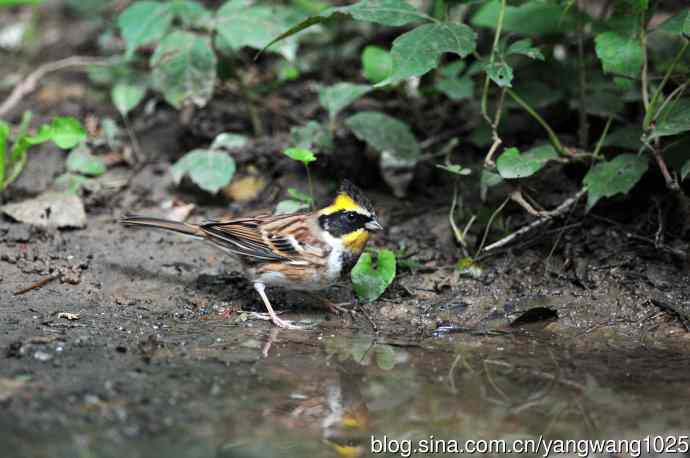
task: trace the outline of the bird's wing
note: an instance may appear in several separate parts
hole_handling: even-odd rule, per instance
[[[200,226],[207,239],[224,250],[234,254],[266,261],[287,261],[298,264],[308,260],[313,263],[313,258],[319,258],[324,256],[323,244],[316,239],[310,226],[308,213],[285,215],[263,215],[252,217],[221,221],[211,221]]]

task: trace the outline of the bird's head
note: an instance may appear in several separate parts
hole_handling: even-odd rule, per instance
[[[330,205],[319,211],[318,221],[321,228],[335,238],[341,240],[346,249],[357,254],[362,251],[368,239],[369,233],[384,229],[378,221],[372,204],[358,188],[348,180],[344,180],[336,197]]]

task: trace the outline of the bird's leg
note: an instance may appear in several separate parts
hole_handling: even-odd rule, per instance
[[[287,320],[283,320],[275,313],[265,292],[265,283],[255,282],[254,287],[260,296],[266,308],[271,321],[275,325],[281,328],[290,329],[303,329],[298,326],[293,324]]]

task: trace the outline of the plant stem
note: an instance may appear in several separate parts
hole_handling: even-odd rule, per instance
[[[682,57],[690,44],[690,41],[686,41],[675,57],[664,76],[662,81],[654,93],[645,114],[643,125],[643,130],[648,131],[654,119],[656,111],[656,106],[661,95],[664,87],[671,75],[675,67]]]
[[[603,131],[597,143],[594,151],[592,155],[594,160],[600,159],[599,154],[601,148],[606,137],[613,118],[611,115],[608,119]]]
[[[495,35],[489,60],[489,65],[494,63],[496,51],[498,47],[504,19],[506,7],[506,0],[501,0],[501,6],[497,22]],[[485,77],[482,95],[481,104],[481,110],[482,116],[486,119],[488,124],[492,124],[487,111],[487,106],[488,92],[490,81],[488,74]]]
[[[648,58],[646,44],[646,30],[645,17],[644,12],[640,15],[640,42],[642,53],[643,63],[641,71],[641,91],[643,104],[646,112],[649,110],[650,100],[649,102],[648,83]]]
[[[309,188],[311,197],[310,207],[313,211],[314,207],[315,200],[314,193],[313,184],[311,175],[310,170],[307,164],[304,164],[305,166],[306,171],[308,179]]]
[[[516,94],[512,89],[506,89],[506,91],[515,101],[517,103],[535,119],[546,131],[551,143],[560,155],[565,155],[565,151],[556,134],[544,119],[523,99]]]
[[[586,65],[584,57],[584,27],[582,14],[578,12],[577,17],[577,40],[578,64],[579,86],[579,104],[578,109],[579,113],[579,123],[578,136],[580,148],[587,149],[589,138],[588,140],[589,129],[586,108]]]

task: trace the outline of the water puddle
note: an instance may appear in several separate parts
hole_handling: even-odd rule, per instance
[[[146,371],[168,373],[157,389],[161,397],[171,396],[167,408],[157,404],[122,407],[123,418],[74,431],[67,420],[65,431],[43,444],[35,440],[28,450],[20,432],[8,441],[22,452],[16,456],[241,457],[347,457],[368,456],[373,443],[375,449],[387,441],[410,441],[448,439],[458,440],[527,439],[639,439],[649,435],[687,434],[687,408],[690,403],[690,361],[683,354],[667,350],[617,347],[610,342],[594,347],[561,341],[547,333],[483,337],[455,334],[421,341],[378,338],[368,335],[329,334],[256,330],[248,337],[246,328],[223,328],[218,335],[226,335],[222,344],[212,335],[194,339],[185,346],[184,357],[177,356],[177,350],[155,357]],[[166,416],[159,431],[147,431],[146,417]],[[165,348],[174,348],[175,339],[191,340],[180,328]],[[405,447],[398,445],[401,456],[407,456]],[[134,423],[138,429],[127,432]]]

